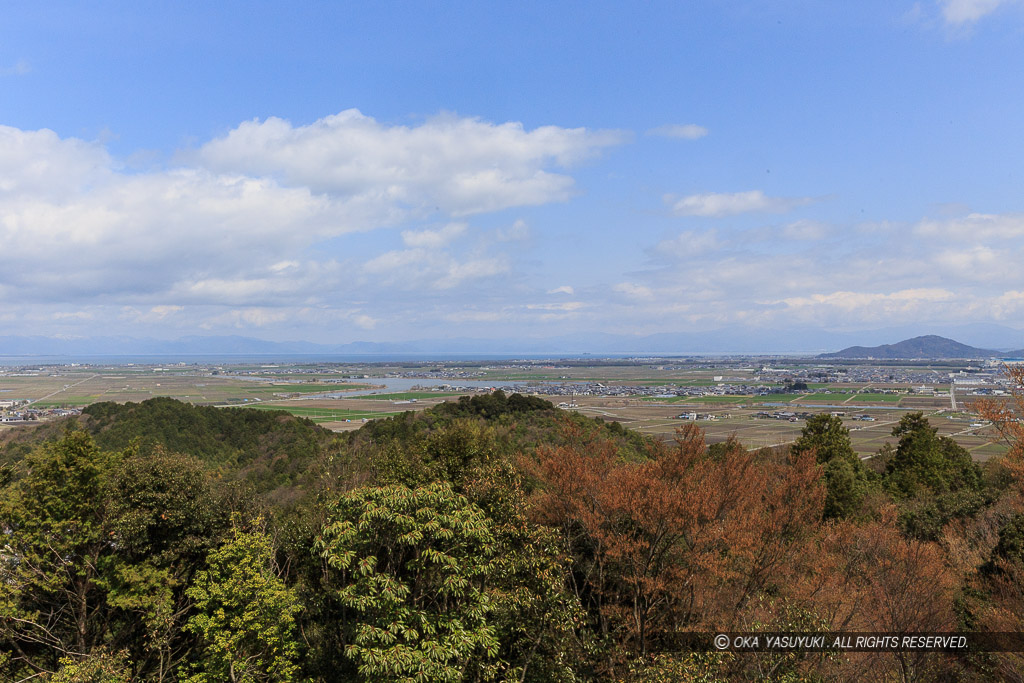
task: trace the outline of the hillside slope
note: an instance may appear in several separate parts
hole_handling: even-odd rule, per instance
[[[886,359],[940,359],[963,358],[986,358],[1000,356],[996,351],[969,346],[947,338],[935,335],[924,335],[896,343],[872,347],[854,346],[832,353],[820,354],[817,358],[856,359],[863,358]]]

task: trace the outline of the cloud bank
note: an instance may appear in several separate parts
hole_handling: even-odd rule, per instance
[[[613,236],[616,252],[602,254],[601,229],[590,235],[583,226],[562,237],[550,236],[557,217],[535,225],[529,207],[566,201],[581,192],[572,169],[626,138],[622,133],[490,122],[447,114],[413,125],[385,124],[351,110],[299,127],[280,119],[244,122],[225,134],[180,154],[173,167],[129,171],[99,143],[0,125],[0,318],[14,334],[96,334],[98,330],[159,336],[237,331],[263,336],[327,341],[448,335],[559,335],[568,331],[625,330],[639,334],[695,328],[880,325],[911,321],[1015,321],[1024,316],[1024,277],[1017,266],[1024,257],[1024,214],[975,212],[907,222],[843,223],[785,214],[812,203],[810,196],[776,197],[759,190],[661,197],[669,208],[662,234],[643,227]],[[652,214],[658,202],[658,189],[648,196]]]
[[[514,250],[530,233],[522,220],[486,235],[459,218],[568,200],[577,191],[567,169],[622,141],[622,133],[550,126],[527,130],[520,122],[494,123],[445,113],[416,125],[389,125],[351,110],[300,127],[278,118],[246,122],[189,152],[182,152],[173,168],[128,172],[98,143],[59,136],[52,131],[0,127],[0,295],[9,301],[33,301],[34,314],[65,321],[76,319],[63,309],[90,310],[91,320],[103,316],[98,307],[121,311],[132,320],[155,323],[184,319],[184,306],[193,325],[265,326],[278,320],[266,307],[291,307],[349,321],[364,330],[375,325],[364,309],[368,295],[385,287],[449,289],[509,271],[508,258],[496,245]],[[403,247],[354,258],[340,243],[346,235],[399,228]]]
[[[671,138],[690,140],[695,140],[706,136],[709,132],[707,128],[696,124],[671,124],[654,128],[648,131],[648,135]]]
[[[972,24],[984,17],[994,12],[1002,6],[1018,4],[1020,0],[940,0],[939,4],[943,19],[947,24],[957,27]]]
[[[697,216],[717,218],[746,213],[785,213],[797,207],[812,202],[810,198],[767,197],[760,189],[745,192],[696,194],[678,198],[672,195],[666,195],[665,199],[676,216]]]
[[[309,188],[313,193],[361,198],[411,210],[437,208],[448,215],[463,216],[518,206],[529,206],[567,200],[573,191],[572,177],[549,170],[553,167],[564,168],[595,155],[603,148],[623,142],[623,134],[612,131],[593,131],[545,126],[528,131],[519,123],[494,124],[476,119],[443,114],[418,126],[386,125],[351,109],[298,128],[277,117],[243,123],[224,136],[205,144],[196,155],[203,166],[220,173],[242,173],[274,178],[286,185]]]

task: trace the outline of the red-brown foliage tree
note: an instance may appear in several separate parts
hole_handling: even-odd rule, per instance
[[[573,558],[572,586],[595,620],[600,634],[632,654],[644,655],[657,635],[680,630],[732,629],[750,599],[779,577],[807,535],[820,522],[824,493],[813,455],[781,462],[747,452],[734,440],[713,455],[708,452],[702,430],[690,424],[678,431],[674,446],[653,445],[646,460],[635,462],[620,460],[614,442],[576,432],[560,448],[542,447],[532,468],[541,485],[532,507],[537,521],[561,529],[566,549]]]

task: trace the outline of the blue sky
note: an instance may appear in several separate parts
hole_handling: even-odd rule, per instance
[[[950,0],[837,2],[768,0],[678,3],[268,3],[6,3],[0,15],[0,325],[4,334],[177,336],[239,334],[273,340],[332,342],[457,337],[547,337],[572,333],[646,334],[727,328],[765,335],[782,327],[850,331],[914,325],[923,333],[974,322],[1024,327],[1024,125],[1024,1]]]

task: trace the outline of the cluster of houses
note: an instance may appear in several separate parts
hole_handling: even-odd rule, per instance
[[[700,420],[715,421],[724,418],[728,419],[732,415],[720,415],[709,413],[686,412],[676,415],[677,419],[697,421]]]
[[[80,409],[40,408],[31,408],[31,402],[26,399],[17,399],[15,400],[0,400],[0,423],[29,423],[48,418],[80,414]]]
[[[804,411],[797,412],[780,410],[775,412],[761,411],[757,412],[753,417],[759,419],[767,419],[786,420],[791,422],[795,422],[808,419],[817,413],[813,413]],[[872,422],[877,419],[867,414],[859,414],[849,418],[855,421],[861,421]],[[833,411],[829,414],[836,417],[846,417],[846,413],[842,411]]]
[[[758,412],[753,416],[758,419],[766,419],[785,420],[791,422],[796,422],[800,420],[806,420],[814,416],[815,413],[803,411],[799,412],[787,411],[778,410],[773,412],[763,411]]]

